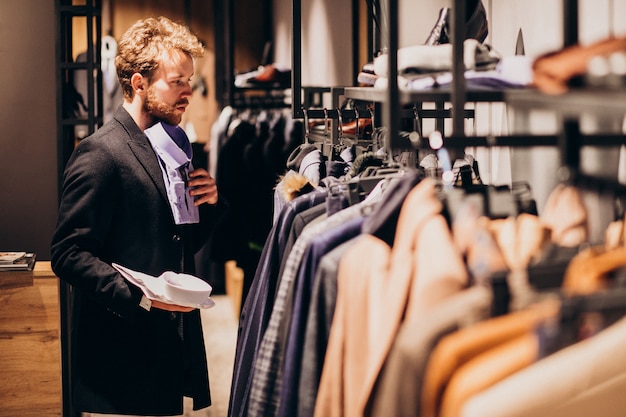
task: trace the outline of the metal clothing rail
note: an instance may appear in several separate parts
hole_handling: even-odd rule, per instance
[[[292,70],[291,77],[292,99],[292,117],[295,119],[304,119],[303,109],[304,107],[303,92],[308,89],[317,87],[304,87],[302,83],[302,53],[301,49],[302,41],[302,9],[301,0],[292,0],[292,49],[291,54]],[[354,44],[358,38],[358,13],[354,12],[359,9],[360,0],[351,0],[351,6],[353,11],[352,16],[352,32],[351,34]],[[352,54],[354,81],[356,84],[358,53],[358,48],[353,46]]]

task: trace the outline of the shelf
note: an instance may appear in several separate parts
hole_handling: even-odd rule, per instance
[[[406,104],[418,102],[442,102],[451,101],[451,89],[447,87],[436,88],[423,90],[413,90],[399,89],[399,98],[401,103]],[[386,99],[387,90],[373,87],[346,87],[344,90],[345,97],[360,100],[376,102],[384,102]],[[506,90],[476,89],[467,88],[465,94],[466,102],[500,102],[505,100]]]
[[[291,90],[291,86],[278,83],[260,83],[255,85],[237,86],[233,86],[232,89],[233,93],[263,92],[267,93],[278,92],[283,93],[287,91]]]
[[[505,94],[505,101],[511,106],[517,109],[535,110],[537,109],[552,110],[567,117],[576,117],[584,113],[605,115],[603,116],[623,117],[626,113],[626,89],[618,90],[590,89],[572,90],[566,93],[558,95],[549,95],[533,89],[529,90],[510,91]]]
[[[517,109],[544,109],[553,110],[565,115],[577,116],[583,113],[598,113],[603,115],[622,116],[626,114],[626,89],[618,90],[596,89],[573,90],[560,95],[549,95],[532,88],[524,89],[487,90],[471,89],[467,88],[466,93],[466,102],[504,102]],[[415,91],[400,89],[399,94],[401,103],[406,104],[417,102],[446,102],[451,100],[451,91],[448,87]],[[384,102],[386,95],[386,90],[373,87],[345,87],[344,92],[345,97],[360,100],[376,102]]]
[[[491,136],[449,136],[445,138],[446,146],[453,147],[476,146],[506,146],[517,147],[558,146],[560,138],[558,135],[553,135],[516,134],[500,136],[495,135]],[[586,146],[603,147],[620,146],[626,142],[626,136],[622,134],[595,134],[593,135],[581,135],[578,139],[578,143],[581,147]]]

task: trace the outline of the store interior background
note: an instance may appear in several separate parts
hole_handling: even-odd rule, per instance
[[[0,120],[0,250],[23,250],[36,252],[39,259],[49,259],[49,245],[56,221],[59,184],[56,129],[57,108],[55,59],[56,35],[55,2],[35,0],[0,0],[0,95],[2,99]],[[352,2],[331,0],[303,0],[302,85],[329,86],[349,86],[354,77],[351,60],[353,44],[351,24]],[[489,43],[504,56],[513,54],[519,28],[523,31],[526,54],[531,58],[562,47],[562,0],[483,0],[489,14]],[[235,71],[249,70],[260,63],[266,38],[272,38],[275,63],[291,65],[291,0],[238,0],[234,3],[235,21]],[[558,155],[554,149],[476,152],[485,162],[481,167],[483,177],[496,183],[512,179],[529,180],[540,208],[555,184]],[[184,22],[183,0],[111,0],[103,2],[103,30],[109,29],[116,38],[138,18],[162,15]],[[579,38],[582,44],[597,41],[612,34],[623,35],[626,31],[626,0],[580,0]],[[400,0],[400,47],[422,43],[432,28],[440,7],[451,4],[446,0]],[[544,114],[534,114],[520,122],[500,105],[486,105],[477,115],[477,125],[468,124],[468,131],[503,133],[519,128],[531,129],[533,133],[544,133],[556,130],[555,118]],[[222,35],[213,31],[213,2],[192,0],[189,26],[207,42],[207,61],[214,59],[213,45]],[[583,154],[583,161],[593,169],[614,177],[619,175],[619,151],[601,150]],[[207,108],[209,124],[219,113],[220,109],[210,83]],[[622,129],[621,123],[590,120],[589,129]]]

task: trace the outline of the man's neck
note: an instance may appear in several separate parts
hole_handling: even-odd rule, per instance
[[[132,101],[124,100],[123,105],[124,109],[128,112],[138,126],[142,131],[150,127],[155,123],[154,119],[144,112],[142,104],[140,100],[134,100]]]

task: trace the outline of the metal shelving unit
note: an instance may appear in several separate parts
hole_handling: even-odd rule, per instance
[[[81,126],[86,128],[87,134],[91,134],[103,123],[102,80],[100,51],[101,43],[101,0],[85,0],[78,4],[71,0],[57,0],[55,4],[56,23],[56,67],[57,97],[61,104],[57,106],[58,184],[62,184],[62,177],[65,166],[76,144],[76,127]],[[62,417],[79,417],[80,413],[74,409],[71,396],[72,384],[70,365],[71,352],[69,343],[71,331],[70,324],[71,298],[71,286],[60,281],[59,286],[60,326],[62,385]],[[74,28],[75,23],[85,28],[87,58],[85,62],[74,62],[73,51],[75,33]],[[79,114],[80,99],[73,82],[78,71],[85,71],[87,81],[86,96],[81,98],[85,106]],[[63,187],[59,186],[59,194]]]
[[[253,105],[262,105],[267,108],[280,107],[288,107],[285,101],[290,95],[288,89],[273,85],[262,85],[246,87],[239,87],[235,85],[235,60],[236,34],[234,0],[214,0],[215,18],[215,33],[225,34],[220,38],[222,42],[216,42],[215,51],[216,98],[221,107],[229,106],[237,108],[246,107],[249,101]],[[265,29],[261,35],[266,44],[260,65],[266,65],[271,64],[270,48],[272,37],[271,29],[272,25],[271,18],[271,0],[262,0],[265,4],[262,20],[266,22]]]
[[[366,101],[375,103],[377,116],[388,130],[388,148],[393,150],[407,145],[399,140],[398,132],[401,118],[413,118],[412,110],[407,111],[403,106],[413,104],[422,118],[435,118],[438,130],[443,131],[444,119],[452,119],[453,125],[452,135],[456,137],[464,136],[464,119],[474,117],[474,111],[465,109],[465,102],[495,102],[504,100],[503,91],[494,91],[466,89],[462,56],[465,27],[465,7],[464,0],[451,0],[453,4],[452,17],[453,75],[453,83],[448,87],[437,88],[421,91],[408,91],[399,89],[397,83],[388,83],[388,88],[359,87],[347,86],[343,88],[344,98]],[[381,44],[380,31],[376,31],[373,25],[368,25],[368,47],[380,49],[385,48],[389,51],[398,51],[398,0],[387,0],[379,2],[369,0],[368,5],[368,15],[370,19],[377,15],[380,22],[381,12],[386,14],[386,45]],[[298,100],[304,90],[301,79],[301,1],[293,0],[293,44],[292,57],[293,63],[292,86],[294,98],[292,108],[293,118],[304,118],[303,102]],[[389,53],[389,72],[388,79],[397,79],[397,53]],[[307,116],[311,118],[321,118],[325,116],[320,109],[309,109]],[[422,103],[432,103],[436,106],[434,110],[422,110]],[[451,103],[451,108],[445,109],[445,103]],[[369,53],[373,59],[373,49]],[[330,115],[334,120],[337,115]]]
[[[618,146],[626,144],[626,135],[622,134],[589,136],[582,133],[580,127],[581,117],[585,114],[598,115],[604,117],[614,117],[622,120],[626,112],[626,89],[608,89],[588,87],[570,88],[566,93],[555,95],[545,94],[535,90],[513,91],[505,93],[505,100],[508,105],[516,109],[527,110],[541,109],[554,111],[561,120],[561,131],[557,138],[556,145],[560,153],[561,160],[560,179],[581,188],[601,193],[606,192],[611,192],[619,196],[626,196],[626,185],[619,183],[616,179],[599,177],[581,172],[581,147],[586,146]],[[578,0],[562,0],[563,20],[563,48],[578,44],[579,24]]]
[[[103,105],[102,100],[102,94],[96,93],[102,90],[101,58],[99,53],[101,45],[101,0],[87,0],[80,5],[76,5],[70,0],[57,0],[56,4],[57,26],[57,49],[56,53],[57,77],[57,95],[62,104],[58,107],[57,118],[57,134],[59,146],[59,179],[76,142],[75,131],[75,126],[86,126],[87,134],[91,134],[103,123],[102,114]],[[74,27],[75,23],[79,24],[85,28],[86,44],[86,62],[75,62],[73,57]],[[87,83],[85,90],[87,94],[81,99],[85,106],[83,110],[84,116],[78,114],[77,107],[79,103],[74,81],[77,71],[85,71]]]
[[[448,87],[441,87],[416,91],[414,90],[406,90],[400,89],[398,92],[398,102],[401,104],[407,104],[423,102],[450,102],[452,99],[452,89]],[[369,87],[344,87],[346,97],[362,100],[380,102],[385,100],[386,90]],[[505,101],[507,90],[485,90],[467,89],[465,95],[468,102],[490,102]]]

